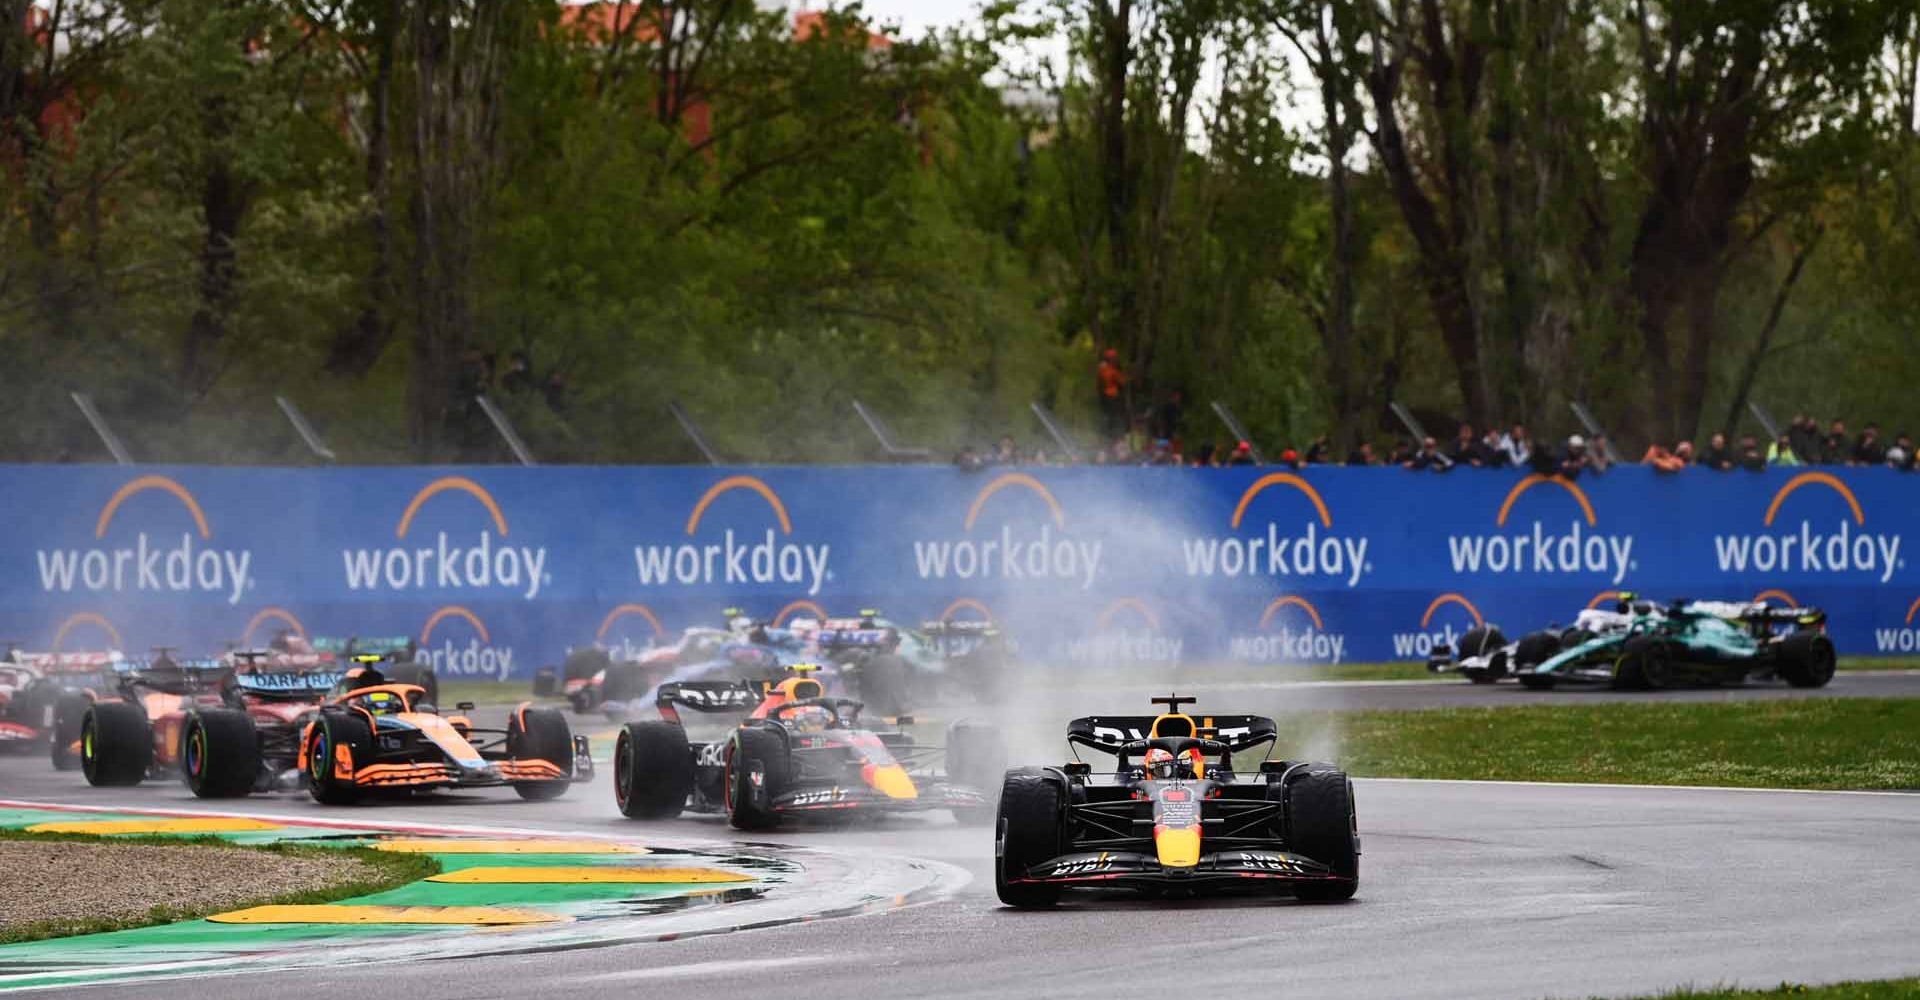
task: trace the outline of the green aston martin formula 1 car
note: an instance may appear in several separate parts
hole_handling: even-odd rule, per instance
[[[1546,688],[1561,683],[1603,684],[1626,689],[1664,688],[1672,685],[1739,683],[1747,679],[1776,677],[1795,687],[1822,687],[1832,680],[1836,667],[1835,647],[1826,634],[1826,613],[1814,608],[1776,608],[1762,604],[1677,601],[1663,607],[1637,607],[1625,627],[1605,634],[1579,637],[1542,661],[1515,668],[1515,676],[1529,687]]]

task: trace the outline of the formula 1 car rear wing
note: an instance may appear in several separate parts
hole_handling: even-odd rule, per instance
[[[744,681],[682,681],[663,683],[658,687],[655,698],[655,705],[662,717],[669,721],[679,722],[678,707],[685,707],[704,713],[736,713],[749,711],[760,704],[764,697],[763,688],[756,683]]]
[[[370,654],[387,656],[412,651],[415,647],[414,639],[406,636],[384,637],[351,637],[318,636],[308,639],[315,652],[349,656],[360,654]]]
[[[1148,739],[1159,716],[1091,716],[1073,719],[1068,725],[1067,742],[1117,756],[1132,746]],[[1277,726],[1272,718],[1252,715],[1208,715],[1195,718],[1196,730],[1189,735],[1216,742],[1228,753],[1235,753],[1277,741]]]
[[[821,650],[869,649],[885,650],[897,645],[899,638],[897,630],[889,627],[870,628],[852,627],[823,627],[815,635],[815,641]]]

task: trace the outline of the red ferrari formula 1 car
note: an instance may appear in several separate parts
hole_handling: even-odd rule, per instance
[[[67,771],[79,767],[79,723],[86,706],[95,698],[110,693],[117,683],[114,667],[123,658],[116,652],[34,653],[10,650],[0,658],[0,751],[39,752],[50,748],[54,768]]]
[[[307,663],[289,663],[286,655],[263,651],[233,653],[218,659],[179,661],[164,653],[146,664],[125,665],[112,689],[73,707],[80,713],[77,730],[79,763],[89,783],[98,786],[135,785],[154,775],[179,770],[196,793],[200,791],[199,757],[189,760],[190,753],[204,747],[206,736],[200,714],[229,708],[275,721],[288,721],[311,708],[341,674],[330,659],[309,655]]]

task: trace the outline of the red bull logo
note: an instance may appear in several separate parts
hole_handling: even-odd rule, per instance
[[[1865,513],[1857,497],[1843,481],[1828,472],[1810,471],[1796,475],[1776,492],[1763,516],[1763,532],[1714,536],[1715,557],[1720,570],[1728,574],[1748,571],[1831,575],[1860,573],[1885,584],[1904,563],[1900,553],[1902,537],[1897,534],[1867,531]],[[1812,519],[1802,516],[1794,531],[1782,515],[1791,497],[1824,492],[1835,496],[1844,505],[1831,530],[1820,530]],[[1807,491],[1808,486],[1824,488]]]
[[[237,604],[253,585],[250,550],[221,548],[214,543],[214,531],[195,496],[177,481],[164,475],[143,475],[127,482],[107,499],[95,520],[94,545],[36,550],[38,577],[43,593],[91,593],[206,594],[225,598],[229,604]],[[116,518],[124,519],[128,507],[137,508],[146,520],[160,518],[158,511],[173,508],[183,511],[190,526],[176,533],[114,530]]]
[[[1259,478],[1242,494],[1229,520],[1230,535],[1188,538],[1182,541],[1185,570],[1189,577],[1208,578],[1264,577],[1273,579],[1336,580],[1354,588],[1373,567],[1368,560],[1369,538],[1336,533],[1332,512],[1316,488],[1295,473],[1272,473]],[[1306,501],[1310,515],[1298,516],[1299,530],[1285,530],[1278,516],[1259,517],[1254,502],[1273,487],[1287,487]],[[1254,529],[1251,535],[1243,533],[1243,527]]]
[[[685,537],[694,540],[712,504],[731,493],[742,492],[761,498],[777,525],[767,527],[763,534],[740,532],[729,526],[715,540],[639,545],[633,548],[638,582],[645,587],[741,586],[755,584],[788,588],[804,586],[809,597],[817,595],[832,578],[830,545],[792,542],[794,527],[787,508],[775,491],[756,476],[737,475],[727,477],[709,487],[694,505],[685,524]]]
[[[1426,608],[1420,620],[1418,631],[1398,632],[1392,635],[1392,648],[1396,659],[1426,659],[1438,645],[1457,649],[1466,631],[1485,625],[1485,619],[1474,603],[1461,594],[1449,592],[1435,597]]]
[[[551,580],[547,570],[548,551],[545,546],[533,547],[510,545],[508,520],[489,491],[465,476],[440,477],[419,490],[405,507],[395,529],[396,544],[390,547],[354,549],[342,551],[347,587],[352,590],[405,592],[423,590],[454,591],[508,590],[532,601]],[[430,545],[423,538],[410,537],[416,517],[429,502],[445,494],[463,494],[487,516],[480,530],[469,536],[457,536],[445,531],[435,531]]]
[[[1306,597],[1290,594],[1274,598],[1265,605],[1252,632],[1233,636],[1228,641],[1228,658],[1240,662],[1334,665],[1344,661],[1346,635],[1328,631],[1319,609]]]
[[[1531,474],[1514,484],[1495,516],[1495,531],[1489,533],[1448,535],[1449,555],[1453,572],[1462,575],[1604,575],[1612,584],[1620,584],[1635,567],[1633,556],[1634,535],[1599,531],[1598,518],[1590,498],[1580,486],[1563,476]],[[1573,512],[1563,532],[1539,518],[1523,523],[1513,516],[1516,506],[1529,492],[1546,485],[1569,498]],[[1542,509],[1538,501],[1533,501],[1530,509]]]
[[[1099,577],[1104,542],[1078,539],[1067,535],[1068,518],[1060,503],[1043,483],[1026,473],[1005,473],[983,486],[969,506],[959,536],[913,542],[915,568],[920,580],[980,580],[1066,582],[1088,590]],[[976,530],[982,520],[999,521],[998,532]],[[1017,507],[1009,497],[1024,494],[1032,499]],[[998,517],[986,516],[990,503]]]
[[[430,662],[436,673],[445,676],[489,678],[504,680],[511,674],[514,652],[511,647],[493,645],[487,625],[472,611],[462,606],[450,605],[436,610],[423,622],[418,639],[419,655]]]

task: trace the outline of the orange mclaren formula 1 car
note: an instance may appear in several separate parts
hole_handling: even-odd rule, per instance
[[[546,800],[563,795],[571,783],[591,780],[594,771],[585,736],[574,737],[562,713],[523,703],[511,712],[504,730],[475,728],[464,714],[442,717],[417,685],[391,683],[369,664],[349,671],[302,728],[294,755],[285,758],[276,753],[269,763],[297,769],[314,800],[329,804],[347,804],[370,792],[385,790],[409,791],[510,785],[523,799]],[[244,755],[244,742],[229,742],[234,754]],[[473,707],[464,703],[458,707],[464,713]]]
[[[1113,757],[1113,768],[1099,771],[1081,761],[1054,767],[1024,767],[1007,771],[1002,788],[995,851],[995,884],[1000,900],[1015,907],[1044,907],[1057,902],[1065,889],[1113,889],[1181,896],[1223,891],[1276,892],[1315,902],[1351,899],[1358,885],[1359,839],[1348,775],[1329,764],[1262,760],[1253,773],[1237,773],[1234,754],[1267,755],[1278,737],[1273,719],[1250,715],[1194,717],[1180,710],[1196,699],[1177,696],[1152,699],[1166,711],[1157,716],[1094,716],[1073,720],[1068,727],[1068,747],[1083,747]]]
[[[810,664],[791,667],[796,674],[776,683],[707,681],[663,684],[656,697],[661,719],[629,723],[621,732],[615,749],[615,796],[622,813],[632,818],[672,818],[684,811],[725,812],[734,828],[753,830],[770,829],[788,817],[845,818],[862,815],[947,809],[964,822],[991,819],[991,803],[981,790],[1002,773],[1006,756],[999,732],[990,726],[958,721],[948,728],[946,746],[926,746],[899,729],[877,730],[861,725],[861,702],[828,696]],[[712,740],[690,741],[679,712],[683,709],[730,716],[738,722]]]

